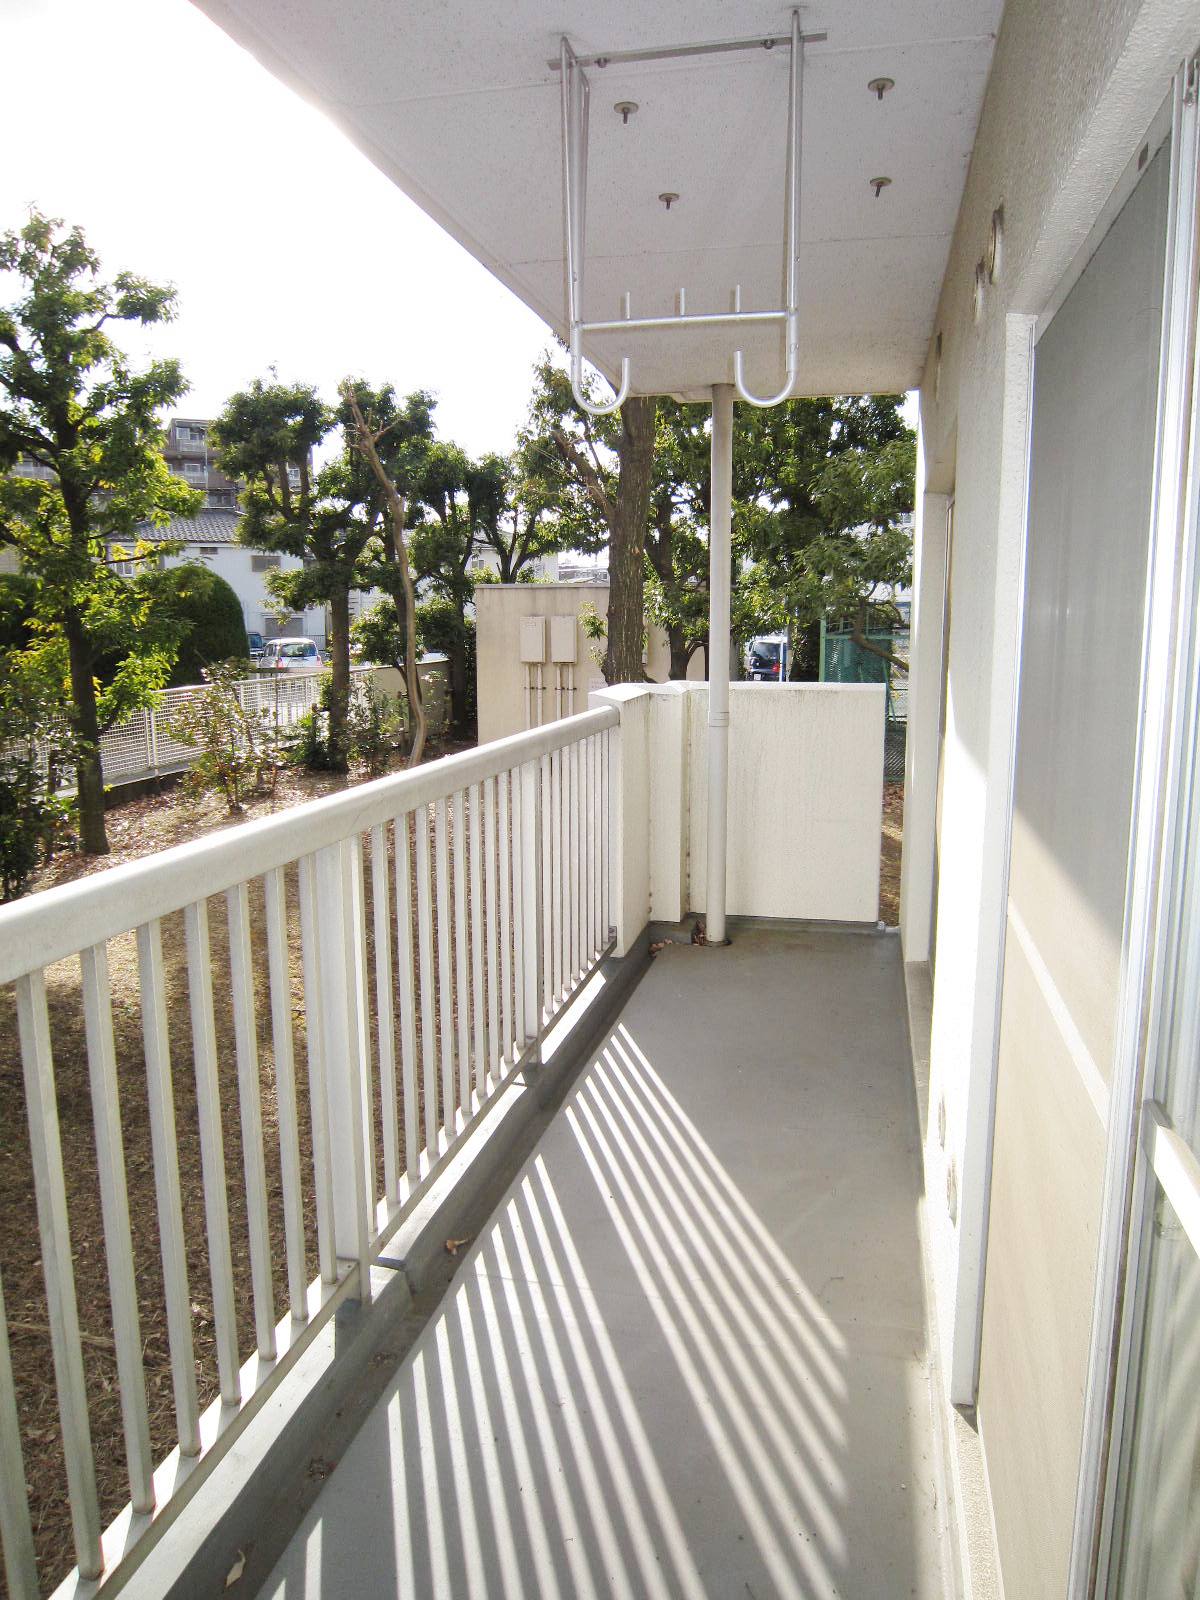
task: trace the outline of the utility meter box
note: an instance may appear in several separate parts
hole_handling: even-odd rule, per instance
[[[557,615],[551,617],[551,661],[557,664],[574,664],[577,659],[577,627],[575,615]]]
[[[526,616],[521,618],[520,627],[520,660],[526,664],[543,664],[546,660],[546,620],[544,616]]]

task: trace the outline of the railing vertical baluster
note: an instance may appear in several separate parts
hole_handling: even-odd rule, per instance
[[[86,1043],[114,1341],[131,1502],[135,1513],[148,1514],[154,1507],[153,1470],[122,1131],[106,945],[99,943],[80,952]]]
[[[313,1155],[318,1256],[322,1281],[327,1284],[336,1283],[338,1275],[333,1223],[332,1165],[328,1115],[317,924],[318,919],[315,857],[306,855],[299,861],[299,892],[301,919],[302,963],[305,996],[306,1048]]]
[[[445,798],[435,803],[437,939],[438,961],[438,1012],[440,1047],[442,1118],[448,1140],[454,1138],[456,1090],[454,1048],[453,949],[449,873],[448,812]]]
[[[469,957],[467,915],[467,884],[468,870],[464,791],[460,789],[453,795],[453,868],[454,940],[456,963],[457,1047],[459,1084],[458,1095],[465,1120],[469,1118],[471,1101]]]
[[[266,1176],[256,1031],[248,893],[245,882],[226,891],[232,995],[249,1246],[257,1348],[262,1359],[273,1360],[276,1354],[274,1301],[266,1188]]]
[[[391,923],[387,831],[382,823],[371,829],[372,914],[373,920],[376,1010],[385,1191],[388,1202],[394,1203],[398,1195],[399,1163],[394,1009],[390,927]]]
[[[275,868],[264,876],[264,889],[273,1047],[289,1305],[292,1318],[303,1323],[307,1318],[303,1207],[300,1183],[300,1161],[292,1018],[292,1000],[287,938],[285,877],[283,868]]]
[[[430,1163],[437,1158],[437,1102],[436,1017],[434,1001],[433,948],[431,893],[431,874],[428,807],[422,806],[414,814],[416,846],[415,857],[417,885],[419,982],[425,1141]]]
[[[514,1046],[512,937],[513,927],[511,893],[512,831],[510,799],[510,773],[504,772],[497,777],[498,799],[498,836],[497,851],[499,875],[499,925],[501,976],[502,1054],[511,1062],[515,1057]]]
[[[588,938],[589,956],[594,958],[602,943],[599,936],[599,903],[600,893],[599,870],[599,831],[598,822],[600,771],[599,739],[594,737],[588,740],[589,754],[589,778],[587,799],[589,822],[589,923]]]
[[[509,775],[511,796],[510,841],[507,853],[512,875],[512,901],[511,916],[514,986],[514,1062],[525,1047],[532,1032],[526,1029],[526,1008],[525,975],[527,959],[524,913],[523,833],[523,787],[519,768],[514,768]]]
[[[185,932],[203,1186],[213,1300],[213,1319],[222,1401],[236,1406],[241,1397],[220,1095],[217,1069],[207,905],[202,899],[185,907]]]
[[[580,968],[579,911],[581,898],[580,883],[580,811],[578,743],[572,743],[564,752],[567,770],[568,862],[569,885],[567,986],[572,988]]]
[[[199,1413],[176,1130],[160,923],[156,920],[138,927],[137,937],[143,1037],[159,1235],[178,1441],[182,1456],[195,1456],[200,1450]]]
[[[482,844],[482,796],[480,784],[471,785],[469,805],[471,901],[471,960],[475,1066],[474,1077],[476,1093],[482,1101],[487,1059],[487,1019],[484,980],[484,932]]]
[[[594,921],[594,946],[597,953],[602,950],[606,942],[604,935],[602,907],[603,903],[603,750],[604,734],[597,734],[593,741],[594,763],[593,820],[593,847],[595,884],[593,913]]]
[[[412,926],[413,908],[412,872],[408,813],[395,819],[393,831],[395,844],[397,954],[400,1015],[401,1063],[406,1170],[410,1186],[416,1183],[419,1176],[420,1120],[416,1062],[415,993]]]
[[[613,849],[612,832],[615,814],[612,799],[613,753],[613,730],[609,728],[602,733],[603,752],[602,828],[601,833],[603,858],[602,883],[603,896],[602,927],[603,941],[606,945],[612,936],[615,924],[613,871],[616,855]]]
[[[553,1007],[554,924],[553,873],[552,778],[551,757],[545,756],[539,761],[539,807],[538,818],[541,843],[541,892],[542,900],[540,933],[542,974],[540,1009],[538,1018],[539,1036]]]
[[[336,1255],[357,1267],[359,1297],[365,1302],[370,1296],[369,1251],[369,1120],[366,1106],[366,1018],[362,1006],[361,935],[361,901],[355,864],[357,835],[316,851],[317,945],[333,1186],[333,1218]]]
[[[82,1577],[97,1578],[102,1570],[99,1515],[78,1317],[43,972],[39,970],[20,979],[16,986],[18,1021],[44,1277],[76,1559]]]
[[[37,1600],[39,1587],[28,1500],[9,1343],[2,1280],[0,1280],[0,1544],[3,1548],[4,1568],[9,1600]]]
[[[543,852],[541,818],[542,785],[540,762],[532,761],[523,764],[518,773],[520,800],[520,833],[518,843],[517,876],[521,886],[521,935],[524,1032],[522,1042],[525,1047],[535,1046],[536,1059],[540,1060],[541,1020],[541,999],[543,975],[543,921],[542,878]]]
[[[497,892],[496,820],[495,778],[490,778],[484,781],[484,816],[488,1010],[489,1024],[489,1069],[497,1074],[504,1047],[500,1031],[498,983]]]
[[[596,938],[595,897],[596,892],[594,803],[595,799],[595,758],[594,741],[589,737],[583,744],[584,773],[583,812],[585,820],[587,893],[585,923],[585,967],[590,967],[597,947]]]
[[[589,840],[589,810],[587,745],[586,740],[576,744],[579,871],[578,940],[578,970],[581,974],[588,969],[589,962],[588,925],[588,911],[590,888],[588,872]]]
[[[352,1014],[357,1024],[358,1053],[360,1062],[361,1113],[363,1133],[364,1195],[369,1217],[373,1219],[375,1203],[378,1197],[376,1161],[374,1103],[372,1085],[372,1060],[366,929],[366,902],[362,836],[357,834],[343,842],[350,862],[350,891],[348,899],[348,915],[353,943],[350,972],[353,979],[353,1001]]]
[[[550,757],[552,880],[552,919],[553,969],[550,1010],[556,1010],[563,994],[564,984],[564,950],[565,940],[564,891],[565,876],[564,869],[563,767],[561,750],[555,750]]]

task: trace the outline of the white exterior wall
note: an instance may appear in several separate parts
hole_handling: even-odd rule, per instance
[[[163,557],[163,567],[173,567],[188,563],[205,565],[231,585],[242,606],[246,630],[266,633],[271,614],[272,600],[265,584],[270,572],[253,570],[253,551],[241,545],[226,544],[204,545],[188,543],[180,554]],[[303,612],[303,634],[323,641],[325,634],[325,615],[323,607],[314,607]],[[297,557],[281,554],[279,570],[290,571],[301,569],[302,563]],[[215,556],[201,556],[200,548],[216,550]]]
[[[883,685],[766,685],[732,684],[730,718],[728,906],[729,914],[757,917],[874,923],[878,916],[885,706]],[[704,913],[707,823],[707,685],[621,686],[592,695],[592,704],[615,703],[622,711],[625,812],[618,830],[626,860],[634,863],[625,890],[633,936],[647,920],[677,922],[690,912]],[[629,752],[624,751],[627,723],[630,735]]]
[[[1110,197],[1124,183],[1183,59],[1200,43],[1200,13],[1189,0],[1008,0],[921,388],[922,513],[918,530],[918,628],[909,708],[908,807],[901,925],[907,959],[928,957],[941,652],[940,625],[945,496],[955,503],[943,799],[926,1159],[927,1220],[941,1361],[952,1400],[974,1403],[987,1242],[992,1128],[1004,935],[1033,341],[1111,221]],[[1024,1471],[1074,1471],[1078,1459],[1078,1434],[1030,1441]],[[986,253],[993,212],[1003,206],[1003,252],[999,281],[987,286],[978,321],[972,308],[976,264]],[[1010,1593],[1041,1593],[1034,1572],[1009,1569]],[[1046,1545],[1027,1528],[1028,1560],[1036,1567]],[[979,1397],[985,1449],[988,1438],[986,1397]],[[1048,1264],[1029,1260],[1031,1282]],[[1071,1530],[1055,1528],[1056,1546]],[[1059,1292],[1052,1272],[1045,1292]]]
[[[476,588],[478,715],[478,743],[483,744],[527,729],[526,678],[520,647],[521,619],[528,616],[577,616],[589,605],[602,617],[607,617],[609,590],[607,584],[487,584]],[[577,622],[574,700],[564,699],[562,716],[586,709],[590,691],[604,687],[601,665],[605,642],[590,640]],[[670,661],[665,632],[654,626],[648,632],[646,671],[651,682],[667,681]],[[533,725],[553,720],[558,716],[553,665],[543,668],[543,705],[540,717],[534,709]],[[704,653],[696,652],[689,666],[689,681],[703,679]]]

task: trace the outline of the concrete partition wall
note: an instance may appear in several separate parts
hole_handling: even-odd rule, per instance
[[[729,804],[728,909],[731,915],[873,924],[878,916],[884,741],[885,694],[881,685],[737,685],[731,686]],[[592,704],[615,703],[622,713],[621,816],[614,816],[622,892],[630,925],[645,906],[653,921],[675,922],[706,907],[707,753],[707,685],[675,684],[622,687],[594,694]]]

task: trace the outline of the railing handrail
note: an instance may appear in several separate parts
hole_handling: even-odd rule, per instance
[[[615,707],[600,707],[290,808],[282,812],[225,829],[74,882],[41,891],[0,910],[0,983],[7,983],[279,867],[405,813],[620,724]]]

